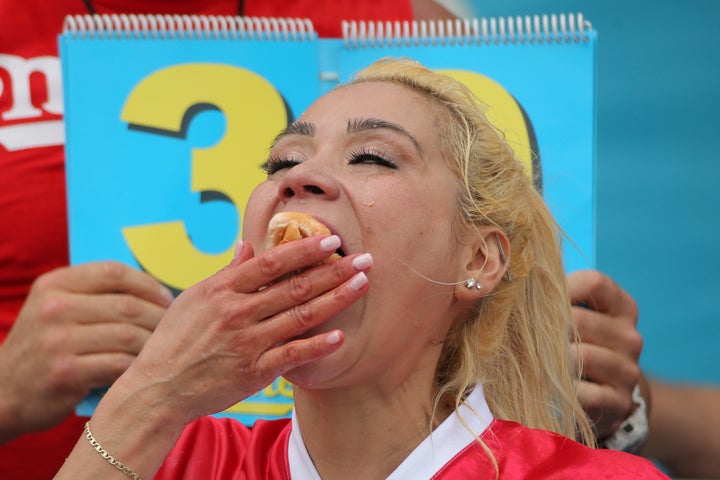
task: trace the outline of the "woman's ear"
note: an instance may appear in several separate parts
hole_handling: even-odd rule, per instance
[[[470,257],[465,267],[466,280],[455,286],[455,296],[458,300],[473,301],[491,293],[507,274],[508,263],[510,254],[510,243],[505,233],[495,226],[486,226],[480,228],[473,242],[470,246]]]

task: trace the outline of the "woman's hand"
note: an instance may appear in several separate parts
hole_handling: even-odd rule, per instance
[[[145,348],[118,387],[134,388],[159,387],[158,393],[166,408],[171,408],[187,422],[204,415],[220,411],[253,394],[290,369],[319,359],[337,350],[344,340],[341,330],[333,330],[303,339],[302,334],[331,318],[359,299],[367,289],[367,278],[364,272],[370,268],[371,257],[354,255],[312,268],[335,251],[340,244],[338,236],[308,238],[277,247],[255,257],[249,244],[240,244],[233,260],[226,268],[182,293],[173,303]]]
[[[369,254],[348,256],[313,268],[340,247],[340,238],[315,236],[284,244],[255,257],[250,244],[239,244],[235,257],[226,268],[185,291],[174,301],[136,360],[109,390],[99,404],[91,420],[93,434],[107,452],[126,464],[143,478],[152,478],[186,425],[201,416],[223,410],[251,395],[288,370],[324,357],[340,348],[345,338],[340,330],[331,330],[304,338],[304,333],[328,320],[355,302],[368,290],[366,273],[373,261]],[[82,437],[56,478],[103,478],[113,468]]]

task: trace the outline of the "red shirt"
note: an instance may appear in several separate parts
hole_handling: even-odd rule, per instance
[[[68,263],[68,250],[63,145],[64,141],[63,112],[60,66],[57,51],[57,37],[67,14],[89,14],[83,0],[0,0],[0,343],[4,340],[15,319],[33,281],[39,275]],[[276,16],[310,18],[320,36],[339,36],[341,19],[376,20],[380,19],[407,20],[412,18],[410,1],[304,0],[244,1],[244,14],[248,16]],[[53,476],[81,433],[84,420],[73,416],[63,424],[49,431],[25,436],[0,447],[0,479],[45,479]],[[236,15],[242,2],[234,0],[94,0],[92,4],[97,13],[184,13]]]
[[[188,426],[156,476],[156,480],[230,479],[243,480],[313,480],[319,478],[313,468],[292,470],[288,452],[292,429],[290,420],[258,421],[251,430],[234,420],[205,417]],[[583,479],[650,480],[669,478],[654,467],[648,460],[623,452],[590,448],[555,433],[528,428],[511,421],[494,420],[480,436],[494,454],[499,470],[499,480],[536,480],[540,479],[573,480]],[[413,467],[396,470],[388,479],[397,480],[405,479],[423,480],[495,479],[495,469],[485,450],[474,439],[462,447],[444,464],[437,468],[427,459],[433,452],[418,447],[404,462],[411,462]]]

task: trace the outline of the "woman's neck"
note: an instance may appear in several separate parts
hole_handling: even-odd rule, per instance
[[[299,388],[295,390],[295,407],[305,446],[318,472],[323,479],[370,479],[385,478],[428,436],[432,429],[448,417],[449,409],[433,412],[433,401],[430,389],[404,388],[400,387],[389,394],[374,392],[349,392],[305,391]]]

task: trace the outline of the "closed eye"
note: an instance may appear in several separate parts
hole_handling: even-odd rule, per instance
[[[283,158],[271,157],[263,166],[265,171],[269,176],[283,169],[290,168],[297,165],[301,163],[301,161],[296,159],[290,158]]]
[[[383,152],[363,148],[361,149],[352,151],[349,156],[348,164],[352,165],[361,164],[372,164],[394,169],[398,168],[397,164],[386,156]]]

